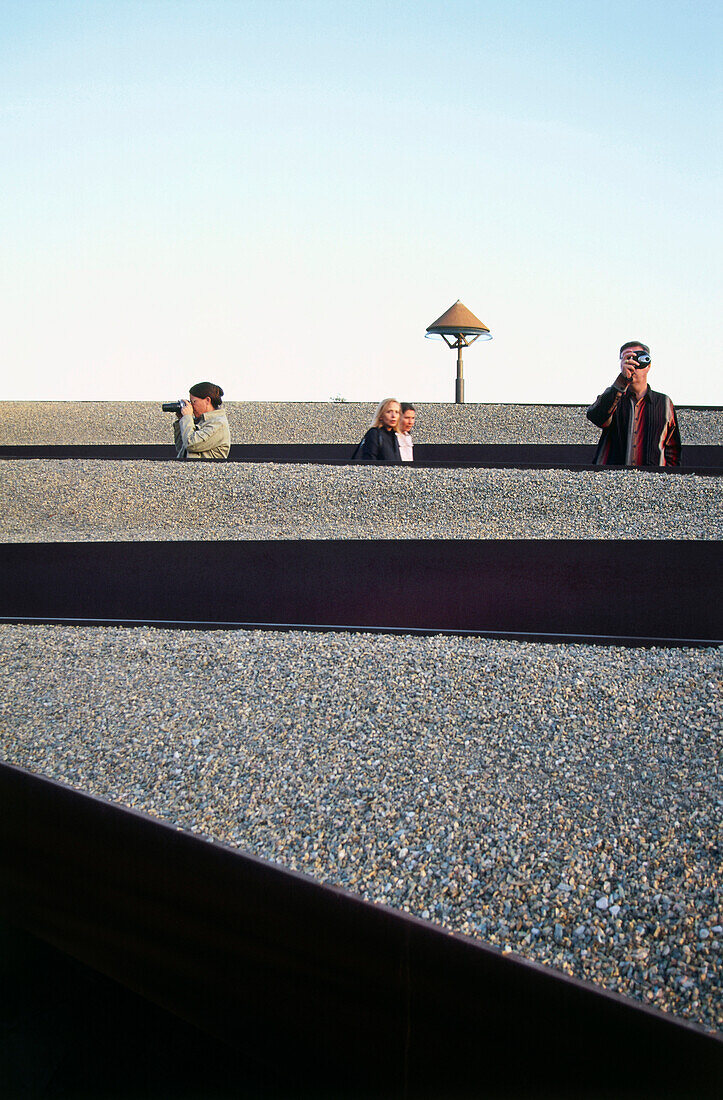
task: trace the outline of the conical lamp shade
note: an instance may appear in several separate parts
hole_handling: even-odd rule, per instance
[[[452,335],[462,333],[480,335],[489,334],[489,328],[458,300],[453,305],[426,329],[426,333],[434,335]]]

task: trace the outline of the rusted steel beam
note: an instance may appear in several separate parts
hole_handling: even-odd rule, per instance
[[[299,1094],[401,1097],[717,1097],[723,1069],[723,1044],[703,1031],[625,999],[389,909],[372,905],[350,894],[7,765],[0,765],[0,913],[13,923],[233,1047],[289,1066]]]
[[[139,622],[189,626],[225,626],[477,633],[490,636],[552,639],[623,644],[718,644],[723,638],[723,546],[719,542],[689,540],[304,540],[32,543],[0,545],[0,564],[11,581],[0,592],[0,618],[10,620]],[[178,621],[177,591],[194,585],[200,567],[215,578],[200,619]],[[632,600],[621,580],[635,558],[646,562],[646,601]],[[388,593],[404,591],[405,600],[390,607]]]
[[[448,444],[415,443],[413,466],[471,466],[516,468],[549,467],[604,469],[592,466],[594,446],[578,444]],[[27,458],[176,461],[175,451],[171,445],[157,444],[134,445],[128,444],[68,444],[64,445],[0,445],[0,459]],[[232,444],[229,462],[258,462],[324,464],[349,464],[355,447],[354,443],[304,444]],[[723,473],[723,446],[690,445],[683,448],[681,467],[669,468],[650,467],[651,472],[667,474],[685,472]]]

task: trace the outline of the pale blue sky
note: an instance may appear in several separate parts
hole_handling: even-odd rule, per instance
[[[719,345],[721,225],[720,221],[721,5],[716,2],[403,2],[367,0],[85,0],[5,0],[0,8],[0,126],[3,260],[0,311],[9,399],[159,399],[177,396],[201,378],[221,382],[229,399],[375,400],[388,395],[420,402],[454,399],[455,354],[424,336],[425,327],[459,298],[490,327],[494,338],[465,352],[467,401],[589,401],[615,377],[619,343],[635,337],[650,343],[655,361],[650,381],[680,404],[723,404]]]

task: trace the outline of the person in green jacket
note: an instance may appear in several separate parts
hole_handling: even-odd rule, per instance
[[[224,460],[228,458],[230,447],[230,432],[225,412],[222,406],[223,391],[218,385],[208,382],[201,382],[190,388],[188,402],[183,402],[174,422],[174,439],[178,459]]]

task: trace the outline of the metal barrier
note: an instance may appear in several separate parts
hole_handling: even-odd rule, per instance
[[[718,542],[689,540],[313,540],[30,543],[0,545],[0,562],[11,581],[0,592],[0,619],[9,620],[132,622],[191,627],[254,626],[258,627],[471,633],[528,639],[628,644],[719,644],[723,638],[723,545]],[[201,618],[179,620],[177,593],[195,584],[200,571],[214,579]],[[626,581],[631,561],[645,562],[645,600],[631,599]],[[389,592],[404,592],[404,600],[390,605]]]
[[[0,765],[0,913],[22,928],[121,983],[227,1045],[275,1066],[284,1064],[294,1088],[288,1095],[391,1097],[636,1097],[711,1097],[719,1095],[723,1069],[723,1044],[702,1031],[627,1000],[405,915],[367,903],[347,893],[7,765]]]
[[[606,467],[591,466],[595,448],[591,445],[535,444],[431,444],[417,443],[415,447],[415,466],[472,466],[500,468],[585,468],[603,471]],[[132,460],[176,460],[172,444],[150,444],[142,445],[108,444],[89,445],[70,444],[66,445],[0,445],[0,459],[26,458]],[[352,443],[336,444],[232,444],[229,462],[255,462],[333,464],[349,464],[355,447]],[[686,445],[683,449],[681,467],[647,467],[650,471],[668,474],[685,473],[723,473],[723,446]]]

